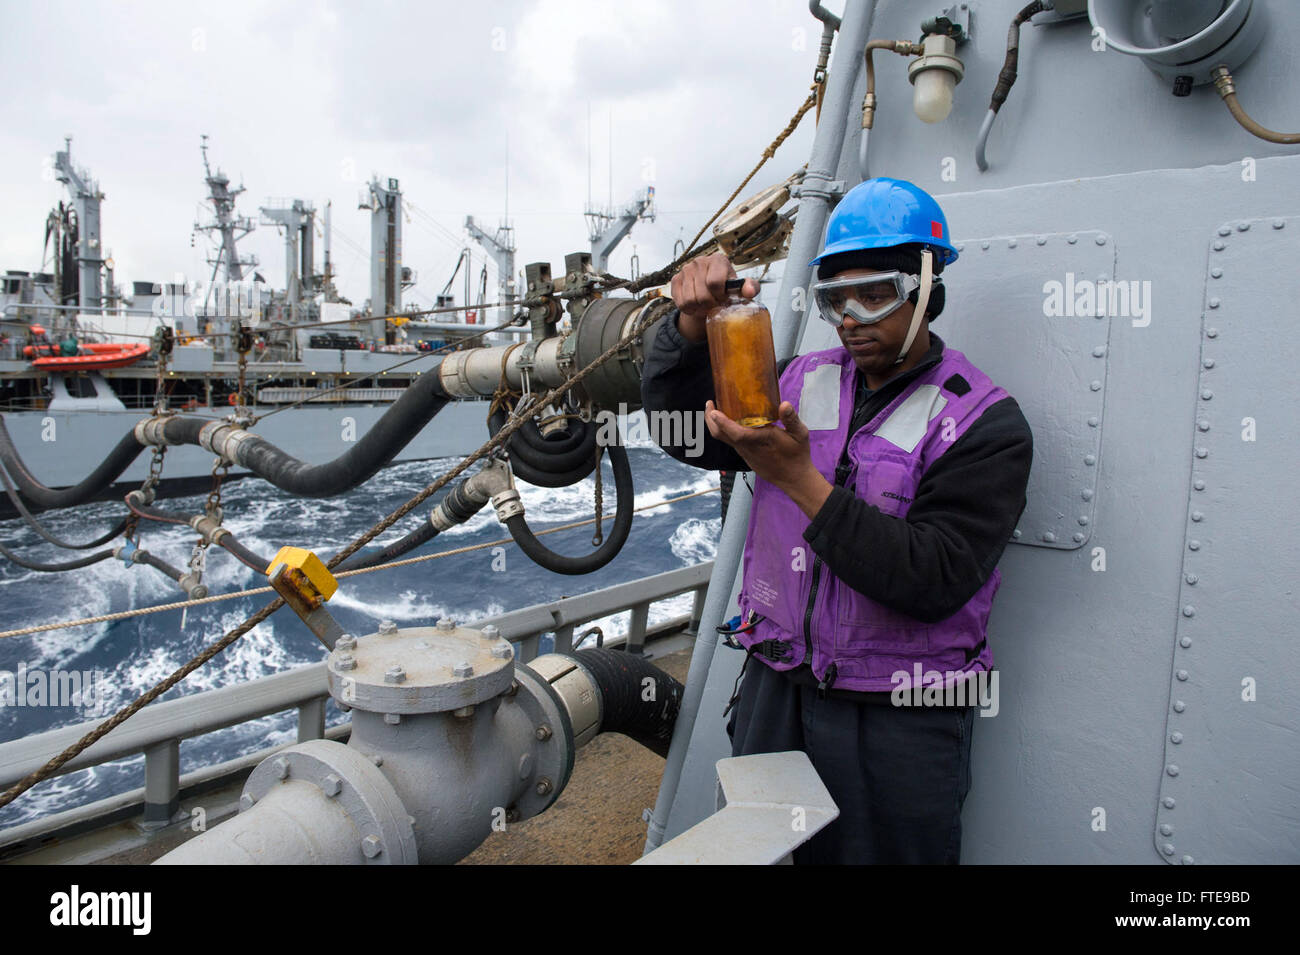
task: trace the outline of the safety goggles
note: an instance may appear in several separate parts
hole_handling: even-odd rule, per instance
[[[841,326],[846,315],[858,323],[866,325],[877,323],[898,309],[920,285],[920,277],[895,270],[866,277],[837,279],[816,282],[812,289],[814,300],[822,318],[837,328]]]

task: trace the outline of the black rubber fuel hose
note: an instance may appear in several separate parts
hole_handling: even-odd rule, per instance
[[[90,474],[78,484],[63,488],[51,488],[38,481],[24,465],[0,415],[0,461],[12,477],[21,495],[33,511],[75,506],[91,500],[117,480],[144,448],[130,430]]]
[[[253,436],[241,444],[237,453],[239,464],[284,491],[303,497],[327,497],[344,492],[362,484],[393,459],[449,401],[435,368],[420,375],[393,405],[350,450],[331,461],[316,465],[300,461],[259,436]],[[198,430],[209,422],[204,419],[173,418],[163,426],[168,443],[198,444]]]
[[[24,560],[0,543],[0,553],[14,563],[26,569],[41,572],[59,572],[77,569],[89,566],[114,556],[114,552],[110,549],[97,552],[88,556],[71,561],[53,564]]]
[[[667,756],[673,730],[684,692],[683,685],[643,657],[608,648],[591,648],[566,654],[579,662],[597,683],[603,699],[601,732],[615,732],[628,736],[661,756]]]
[[[512,470],[516,476],[535,486],[548,487],[567,487],[587,477],[595,469],[597,429],[588,428],[583,432],[582,443],[574,449],[555,453],[534,448],[515,431],[507,442]],[[506,422],[505,409],[499,409],[489,417],[489,433],[494,437]],[[526,423],[520,430],[528,428]]]
[[[6,495],[15,509],[32,530],[48,542],[64,549],[73,550],[85,550],[100,546],[120,535],[126,529],[127,519],[122,520],[98,538],[84,543],[73,543],[65,541],[56,536],[35,519],[23,502],[4,467],[0,464],[0,477],[3,481]]]
[[[427,518],[419,528],[390,545],[374,551],[356,554],[338,565],[337,572],[373,566],[395,560],[436,537],[441,532]],[[445,514],[458,524],[463,523],[475,515],[488,502],[475,500],[466,493],[465,488],[470,479],[464,479],[445,495],[438,506],[443,508]]]
[[[632,525],[634,504],[632,473],[626,449],[619,445],[610,445],[608,451],[614,475],[617,506],[613,528],[600,547],[588,554],[580,557],[571,557],[558,554],[543,545],[529,528],[524,515],[520,514],[506,520],[507,527],[518,546],[534,562],[552,572],[569,575],[580,575],[592,572],[604,566],[616,556],[627,539]]]

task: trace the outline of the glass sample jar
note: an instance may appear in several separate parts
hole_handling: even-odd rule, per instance
[[[716,407],[725,415],[743,426],[754,428],[765,426],[777,420],[780,401],[770,314],[760,303],[742,298],[739,293],[744,280],[732,279],[727,282],[728,299],[706,316],[706,330],[716,398]]]

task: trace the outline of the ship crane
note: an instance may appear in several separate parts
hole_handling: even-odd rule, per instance
[[[629,233],[638,220],[654,221],[654,186],[648,186],[637,194],[629,203],[620,210],[594,208],[589,204],[584,213],[588,221],[593,265],[598,273],[607,272],[609,258],[615,248]]]
[[[516,250],[513,227],[504,222],[499,226],[494,234],[488,234],[475,223],[473,216],[466,216],[465,227],[471,238],[480,244],[494,261],[498,275],[498,301],[504,304],[495,320],[497,323],[509,320],[512,309],[512,304],[517,298],[514,258]]]
[[[100,236],[101,204],[104,197],[97,183],[86,170],[76,168],[71,159],[71,137],[65,137],[65,149],[56,153],[54,162],[57,179],[66,185],[72,198],[78,231],[77,256],[79,279],[79,305],[83,310],[99,309],[103,303],[102,280],[101,271],[104,265]]]

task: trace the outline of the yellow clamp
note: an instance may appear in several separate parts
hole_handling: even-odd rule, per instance
[[[277,553],[267,570],[267,575],[276,584],[275,576],[279,571],[279,582],[286,584],[306,603],[313,608],[328,600],[338,590],[338,582],[318,557],[310,550],[288,546],[284,546]]]

